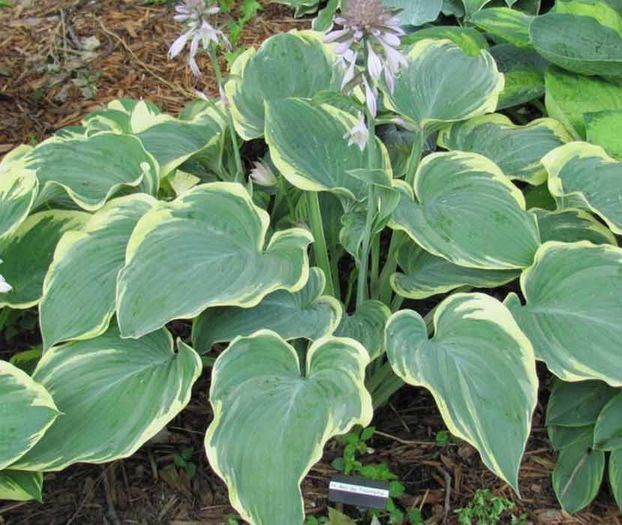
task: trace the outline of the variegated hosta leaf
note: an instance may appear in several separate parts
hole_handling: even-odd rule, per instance
[[[257,305],[268,293],[281,289],[295,292],[303,287],[308,277],[308,260],[306,248],[313,239],[307,230],[296,228],[276,232],[265,248],[269,219],[268,214],[253,204],[252,199],[241,184],[217,182],[197,186],[170,203],[162,203],[142,217],[131,235],[126,252],[126,265],[119,274],[117,294],[117,315],[121,333],[125,337],[139,337],[163,326],[171,320],[178,318],[193,318],[207,308],[214,306],[230,306],[249,307]]]
[[[43,474],[39,472],[32,472],[12,470],[2,470],[0,473],[0,500],[26,501],[33,500],[42,501]]]
[[[477,117],[466,121],[453,124],[440,132],[438,139],[439,145],[446,149],[478,153],[483,155],[496,163],[503,173],[510,179],[515,179],[535,185],[541,184],[546,181],[547,173],[540,161],[550,151],[573,139],[559,122],[548,118],[538,119],[524,126],[515,126],[507,116],[499,114],[493,114]]]
[[[58,410],[50,394],[44,387],[29,377],[26,373],[7,362],[0,360],[0,435],[0,472],[22,456],[38,442],[59,414]]]
[[[416,244],[408,243],[401,248],[398,254],[398,262],[403,271],[393,274],[391,278],[391,285],[394,291],[400,296],[418,300],[445,293],[463,286],[469,286],[477,288],[493,288],[507,283],[518,277],[520,271],[514,270],[485,270],[458,266],[443,258],[431,254]]]
[[[194,155],[213,151],[215,155],[220,150],[226,124],[222,113],[214,107],[209,108],[193,116],[192,120],[181,120],[165,114],[160,114],[143,123],[135,121],[134,116],[144,102],[141,102],[132,114],[132,123],[133,131],[142,143],[146,151],[153,155],[160,166],[160,177],[165,177],[184,162]]]
[[[622,510],[622,448],[612,451],[609,458],[609,465],[608,474],[611,491],[619,508]]]
[[[131,121],[132,114],[139,105],[144,106],[141,115],[148,114],[155,117],[161,113],[160,109],[154,104],[146,100],[139,100],[123,98],[110,101],[103,109],[94,111],[86,115],[81,124],[86,128],[88,136],[103,131],[113,131],[123,134],[132,134],[133,131]]]
[[[622,110],[608,110],[598,112],[588,113],[584,115],[587,139],[588,142],[602,146],[609,155],[622,162]]]
[[[601,217],[615,234],[622,234],[622,208],[619,204],[622,200],[622,162],[618,162],[608,156],[602,147],[580,142],[574,142],[560,147],[552,151],[543,158],[542,162],[549,174],[548,188],[550,192],[556,199],[560,207],[572,207],[587,208]]]
[[[434,336],[429,339],[425,320],[414,311],[406,310],[398,312],[390,318],[386,331],[386,347],[388,358],[396,374],[409,384],[428,388],[434,397],[448,429],[477,448],[485,464],[518,491],[518,471],[530,429],[532,415],[537,401],[538,382],[531,345],[503,304],[487,294],[454,294],[441,303],[434,316]]]
[[[387,98],[387,103],[398,113],[422,127],[437,122],[449,122],[463,120],[495,110],[500,93],[503,89],[504,81],[491,55],[485,49],[476,56],[467,55],[459,46],[448,40],[421,40],[412,47],[407,56],[409,62],[401,70],[396,79],[394,93]]]
[[[617,245],[617,240],[610,230],[586,211],[575,209],[564,209],[552,211],[538,208],[532,208],[528,212],[536,216],[542,242],[557,241],[570,243],[585,240],[589,241],[595,244],[608,244]]]
[[[405,26],[403,25],[421,26],[429,22],[435,21],[439,16],[443,2],[443,0],[382,0],[383,5],[389,9],[398,10],[397,15],[400,21],[400,25]]]
[[[585,381],[569,383],[564,381],[555,380],[547,406],[546,419],[546,426],[579,428],[589,426],[593,427],[602,409],[617,394],[617,389],[613,388],[602,381]]]
[[[563,509],[571,514],[577,512],[589,504],[596,496],[600,488],[604,472],[605,459],[604,452],[592,449],[592,437],[591,432],[587,431],[569,445],[561,449],[553,472],[552,480],[555,493]]]
[[[466,18],[469,18],[475,13],[481,9],[492,0],[461,0],[464,7],[465,15]]]
[[[622,393],[618,392],[603,408],[597,418],[594,430],[594,448],[600,450],[611,451],[622,448]]]
[[[499,70],[504,76],[505,82],[503,90],[500,95],[496,111],[526,103],[539,98],[545,93],[545,82],[544,75],[549,63],[536,52],[531,49],[517,47],[510,44],[500,44],[493,46],[489,50],[495,61]]]
[[[21,309],[29,308],[36,305],[41,297],[44,278],[52,261],[55,247],[65,231],[79,229],[90,216],[86,213],[70,211],[51,210],[37,213],[27,218],[13,234],[0,243],[0,251],[4,263],[0,267],[0,272],[13,289],[10,293],[0,294],[0,307],[5,306]]]
[[[147,193],[156,194],[159,183],[158,167],[152,156],[145,151],[140,141],[135,137],[110,133],[100,133],[89,137],[81,137],[67,138],[53,137],[43,142],[29,152],[26,158],[26,167],[35,171],[40,184],[40,191],[34,205],[38,206],[67,194],[81,208],[92,211],[99,208],[116,193],[125,188],[137,188]]]
[[[370,355],[372,361],[384,352],[384,332],[386,324],[391,314],[390,310],[385,304],[380,301],[374,300],[369,300],[362,303],[352,315],[345,314],[334,334],[335,336],[351,338],[361,343]]]
[[[622,14],[605,0],[574,0],[556,2],[554,9],[544,15],[536,17],[529,26],[531,43],[540,54],[553,63],[570,71],[584,75],[597,75],[617,77],[622,76]]]
[[[38,182],[34,172],[25,168],[23,158],[31,148],[27,146],[20,146],[6,155],[0,163],[0,241],[15,231],[27,216],[34,202],[38,189]]]
[[[264,134],[264,103],[292,97],[310,97],[323,90],[338,91],[341,79],[341,70],[336,65],[336,57],[327,45],[322,43],[322,34],[309,31],[292,31],[273,36],[265,41],[258,50],[250,49],[238,57],[232,66],[230,79],[226,85],[226,93],[230,102],[237,132],[246,140],[258,138]]]
[[[129,456],[158,432],[185,407],[190,398],[192,386],[201,373],[201,360],[192,348],[179,341],[175,350],[171,336],[165,329],[154,332],[140,339],[122,339],[116,326],[112,326],[107,332],[97,338],[52,348],[44,354],[32,377],[49,391],[62,413],[38,443],[11,467],[19,470],[40,471],[58,471],[76,462],[103,463]]]
[[[468,54],[476,56],[482,49],[488,49],[488,42],[484,36],[476,29],[472,27],[464,27],[448,25],[435,25],[418,29],[403,36],[401,41],[403,46],[408,46],[425,39],[442,40],[449,40],[455,43]]]
[[[585,114],[609,110],[622,109],[622,86],[597,77],[589,77],[573,74],[558,68],[552,67],[547,70],[545,77],[546,91],[545,101],[547,112],[550,116],[563,123],[569,131],[575,134],[575,139],[586,138]]]
[[[299,484],[314,463],[320,459],[324,445],[334,435],[345,433],[355,424],[368,425],[372,416],[371,398],[364,385],[365,368],[370,357],[360,344],[350,339],[328,337],[316,341],[307,352],[304,376],[296,350],[272,331],[259,331],[249,338],[237,338],[217,360],[213,370],[210,397],[214,412],[214,420],[208,429],[205,444],[209,463],[227,485],[231,502],[244,519],[253,525],[272,525],[277,524],[302,525],[304,519],[303,504]]]
[[[507,42],[519,47],[530,47],[529,26],[534,17],[519,10],[513,9],[506,7],[493,7],[481,10],[473,15],[470,20],[474,24],[485,32],[496,41]]]
[[[526,267],[530,265],[540,241],[535,218],[526,212],[524,198],[522,194],[493,162],[479,154],[459,152],[429,154],[421,163],[416,174],[414,184],[414,197],[404,194],[392,217],[391,228],[403,230],[427,251],[461,266],[473,268],[506,270]]]
[[[602,380],[613,386],[622,386],[622,349],[618,342],[622,337],[622,325],[619,321],[622,315],[622,249],[608,245],[595,245],[586,241],[572,243],[546,242],[536,253],[534,264],[521,275],[521,288],[527,304],[523,305],[515,294],[510,294],[505,301],[523,330],[532,342],[536,357],[546,363],[551,372],[566,381]]]
[[[277,333],[286,340],[300,338],[305,338],[312,341],[333,333],[342,318],[342,308],[340,302],[331,296],[323,295],[326,279],[320,268],[310,268],[308,281],[301,290],[294,292],[279,290],[265,297],[257,306],[250,308],[231,307],[209,308],[194,321],[192,337],[194,346],[199,353],[207,353],[216,342],[229,342],[239,336],[247,336],[261,329],[268,329]]]
[[[45,278],[40,309],[40,321],[42,337],[46,348],[63,341],[74,339],[90,339],[105,332],[115,309],[116,286],[118,273],[124,265],[127,243],[139,219],[156,204],[156,200],[145,193],[117,198],[110,201],[89,219],[82,229],[65,233],[58,244],[53,261]]]
[[[266,103],[266,141],[270,149],[271,158],[277,168],[291,184],[305,191],[330,191],[343,196],[360,200],[367,196],[367,185],[363,180],[347,173],[347,171],[369,169],[368,151],[362,151],[355,145],[349,145],[344,136],[357,124],[357,118],[350,114],[327,104],[316,105],[307,100],[290,98]],[[377,144],[383,154],[377,157],[377,169],[390,166],[385,149],[377,138]]]

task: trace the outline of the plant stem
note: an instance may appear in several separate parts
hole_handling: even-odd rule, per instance
[[[371,298],[377,298],[378,294],[379,265],[380,263],[380,235],[375,235],[372,240],[371,247],[371,260],[370,283],[371,292],[370,294]]]
[[[402,232],[394,231],[392,233],[386,260],[380,275],[379,290],[379,300],[388,305],[390,304],[392,295],[392,289],[390,285],[390,279],[397,268],[397,253],[405,237]]]
[[[397,252],[406,238],[406,236],[403,232],[395,231],[392,234],[386,262],[381,272],[379,288],[379,299],[386,304],[390,304],[392,295],[392,290],[390,284],[390,279],[397,269]],[[418,130],[415,136],[410,155],[408,160],[405,178],[406,182],[412,187],[414,183],[415,176],[421,159],[426,136],[423,130]]]
[[[314,240],[313,249],[316,264],[322,269],[326,278],[326,293],[335,296],[334,278],[328,254],[327,246],[325,238],[319,201],[318,193],[313,191],[304,192],[307,200],[307,208],[309,223]]]
[[[243,182],[244,178],[244,173],[238,140],[231,112],[227,106],[224,109],[227,116],[227,121],[229,133],[231,140],[236,168],[236,173],[234,179],[235,182]],[[224,83],[222,73],[214,45],[211,45],[208,51],[214,71],[219,89],[219,93],[224,93]]]
[[[422,128],[416,131],[410,155],[408,160],[405,178],[406,182],[412,187],[414,183],[415,176],[420,163],[426,138],[426,134]]]
[[[370,183],[368,186],[367,210],[361,250],[357,289],[356,304],[357,310],[368,297],[367,292],[368,269],[370,246],[372,231],[373,221],[375,214],[375,190],[374,185]],[[369,110],[366,108],[366,117],[369,135],[367,143],[368,161],[368,167],[373,170],[375,163],[375,129],[374,118]]]
[[[285,199],[290,217],[293,220],[295,217],[295,208],[293,204],[289,193],[287,190],[287,186],[285,182],[284,177],[280,176],[277,176],[277,182],[279,195],[282,195]]]

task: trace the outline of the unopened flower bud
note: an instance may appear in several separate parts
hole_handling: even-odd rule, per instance
[[[5,279],[1,274],[0,276],[0,293],[8,293],[12,291],[13,290],[12,286],[8,283],[7,283]]]
[[[249,175],[252,180],[259,185],[269,187],[277,185],[277,180],[276,176],[270,167],[265,162],[261,161],[254,161],[254,166]]]

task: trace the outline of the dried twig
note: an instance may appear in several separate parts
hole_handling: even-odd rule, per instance
[[[106,27],[101,20],[97,20],[103,32],[117,40],[122,46],[131,56],[136,63],[137,64],[152,76],[174,91],[188,97],[195,98],[194,94],[168,81],[157,73],[148,65],[139,58],[121,37]]]

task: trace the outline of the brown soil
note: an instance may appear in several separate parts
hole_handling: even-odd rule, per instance
[[[195,79],[182,61],[170,61],[165,55],[179,28],[172,21],[170,5],[149,5],[137,0],[22,0],[17,7],[0,12],[0,156],[22,142],[37,142],[64,126],[78,123],[86,112],[116,97],[147,98],[170,112],[178,112],[198,88],[215,94],[213,77]],[[203,453],[203,436],[211,418],[207,378],[196,386],[191,404],[158,436],[129,459],[105,465],[76,465],[62,472],[45,475],[45,504],[0,502],[0,524],[20,525],[91,524],[222,524],[235,514],[229,505],[223,483],[212,473]],[[478,488],[490,488],[494,494],[516,500],[515,514],[526,512],[530,521],[537,524],[622,524],[606,488],[590,508],[572,517],[560,511],[551,487],[550,476],[554,461],[543,426],[543,409],[539,406],[534,419],[534,429],[521,472],[521,500],[512,494],[511,489],[488,472],[470,446],[454,441],[440,448],[435,442],[435,434],[444,428],[431,397],[420,389],[404,388],[391,399],[391,403],[376,415],[374,423],[379,433],[370,442],[375,452],[361,459],[366,463],[387,462],[407,488],[399,502],[404,508],[421,508],[429,523],[456,523],[455,509],[465,506]],[[328,480],[335,472],[330,462],[341,454],[341,445],[334,439],[328,446],[323,460],[313,467],[303,484],[307,514],[320,516],[326,514]],[[310,26],[308,20],[294,20],[286,7],[266,4],[264,11],[248,25],[242,36],[242,45],[256,45],[275,32]],[[194,449],[191,461],[198,466],[196,475],[191,481],[184,471],[175,467],[174,458],[184,446]],[[0,336],[0,357],[7,358],[10,352]]]

